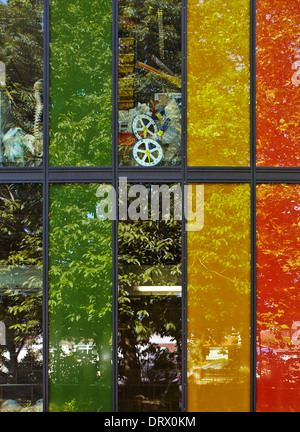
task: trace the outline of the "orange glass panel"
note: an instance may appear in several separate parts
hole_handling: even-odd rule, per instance
[[[188,97],[187,126],[187,154],[189,166],[249,166],[250,149],[249,138],[250,134],[249,83],[250,70],[249,65],[250,13],[249,8],[250,0],[238,0],[234,1],[212,0],[193,1],[188,0],[187,85]]]
[[[300,267],[299,241],[300,235],[300,185],[258,185],[257,190],[257,411],[279,412],[300,411],[300,291],[299,287]]]
[[[299,37],[300,15],[300,0],[275,0],[271,1],[257,0],[256,5],[257,10],[256,19],[257,24],[256,33],[256,90],[257,128],[256,132],[257,140],[257,166],[300,166],[300,129],[299,125],[300,111],[300,43]]]
[[[188,232],[188,410],[194,412],[214,412],[241,411],[246,412],[250,410],[250,214],[250,185],[218,184],[204,185],[204,224],[201,230]]]

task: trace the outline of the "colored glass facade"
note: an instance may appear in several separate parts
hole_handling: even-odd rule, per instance
[[[0,7],[0,412],[22,411],[79,412],[299,412],[300,371],[299,236],[299,88],[300,50],[298,33],[300,8],[298,0],[287,1],[137,0],[102,1],[56,0],[1,0]]]

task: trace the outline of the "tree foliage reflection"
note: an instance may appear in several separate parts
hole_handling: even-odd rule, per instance
[[[42,189],[40,185],[29,184],[25,185],[21,184],[9,185],[4,183],[0,187],[0,237],[1,241],[0,266],[0,320],[2,324],[0,347],[0,385],[2,402],[6,399],[12,399],[19,403],[20,409],[35,402],[42,397],[42,225],[41,221],[42,203]]]
[[[164,295],[158,291],[160,286],[168,286],[172,287],[181,285],[181,221],[174,220],[173,206],[169,220],[151,220],[149,214],[149,220],[123,221],[119,222],[119,321],[119,411],[180,411],[181,401],[180,387],[181,361],[181,298],[180,291],[175,295]],[[150,287],[148,291],[143,295],[139,288],[145,286]]]
[[[96,214],[97,199],[96,194],[98,185],[90,184],[88,185],[52,185],[51,190],[50,215],[50,239],[49,250],[50,254],[49,277],[50,286],[49,307],[50,369],[50,411],[110,411],[112,407],[112,369],[111,365],[112,351],[112,225],[110,221],[101,221]]]

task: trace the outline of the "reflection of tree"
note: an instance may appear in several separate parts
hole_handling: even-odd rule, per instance
[[[206,185],[204,191],[205,207],[204,226],[201,231],[188,233],[188,329],[190,410],[200,410],[247,410],[249,398],[249,378],[250,356],[249,352],[250,318],[250,190],[244,185]],[[228,360],[221,359],[217,362],[207,360],[210,352],[217,347],[220,354],[227,354]],[[229,385],[235,387],[235,391],[231,393],[226,390]],[[203,384],[206,383],[214,384],[211,389]],[[201,381],[204,375],[205,381]]]
[[[244,166],[249,164],[249,134],[250,130],[249,113],[249,4],[249,0],[227,1],[206,0],[199,2],[188,2],[188,56],[187,63],[188,83],[188,165],[225,166]]]
[[[0,87],[2,98],[2,133],[6,133],[9,128],[19,127],[27,134],[33,134],[34,126],[34,115],[36,108],[36,101],[34,95],[34,84],[43,77],[43,33],[42,22],[43,0],[11,0],[4,3],[0,2],[0,57],[6,68],[6,85]],[[33,157],[29,152],[27,158]]]
[[[107,0],[99,2],[68,1],[52,0],[51,5],[51,41],[50,105],[51,132],[50,137],[50,157],[52,165],[82,166],[91,165],[111,165],[112,151],[111,115],[112,93],[112,2]]]
[[[42,380],[41,371],[42,365],[39,357],[41,353],[37,349],[37,344],[41,343],[42,329],[42,280],[41,276],[42,260],[42,227],[40,215],[42,211],[41,186],[31,184],[23,185],[0,185],[0,236],[1,240],[0,265],[0,319],[5,325],[5,344],[0,348],[1,370],[0,381],[4,384],[27,384],[32,383],[41,384]],[[24,388],[17,392],[13,386],[10,394],[12,398],[20,397],[26,399]],[[20,360],[20,356],[26,350],[26,356]]]
[[[292,323],[299,320],[299,296],[297,290],[297,286],[299,278],[299,253],[297,243],[297,239],[299,235],[299,228],[298,224],[300,217],[298,204],[300,195],[299,185],[262,185],[258,187],[257,202],[257,217],[258,233],[257,242],[258,272],[258,322],[260,331],[270,329],[280,338],[281,330],[291,327]]]
[[[101,221],[96,217],[97,185],[58,185],[51,188],[50,239],[50,273],[49,324],[50,346],[50,378],[51,410],[75,409],[81,411],[110,411],[112,400],[111,392],[112,380],[111,364],[112,300],[112,282],[111,221]]]
[[[276,0],[271,3],[264,0],[258,0],[256,4],[256,20],[257,24],[256,37],[256,71],[257,75],[256,90],[256,110],[257,162],[259,166],[299,166],[299,86],[295,86],[292,82],[293,71],[292,67],[299,55],[299,34],[296,29],[299,23],[299,2],[295,0]]]
[[[139,286],[176,285],[181,285],[181,223],[174,220],[172,215],[170,221],[134,221],[120,222],[119,227],[119,347],[121,358],[119,364],[120,395],[118,408],[122,411],[142,409],[142,411],[163,409],[167,406],[172,411],[180,409],[177,381],[177,395],[171,395],[172,388],[169,393],[165,394],[171,382],[179,377],[181,356],[181,298],[176,296],[148,295],[143,296],[134,289]],[[174,353],[170,353],[159,347],[155,340],[154,335],[170,338],[174,343],[176,348]]]
[[[257,190],[257,330],[258,352],[258,409],[264,411],[283,411],[298,410],[296,395],[298,391],[299,381],[299,351],[292,341],[292,336],[297,328],[293,329],[293,323],[299,322],[299,292],[297,288],[299,281],[299,250],[298,245],[300,216],[299,211],[299,202],[300,192],[299,185],[292,185],[260,185]]]

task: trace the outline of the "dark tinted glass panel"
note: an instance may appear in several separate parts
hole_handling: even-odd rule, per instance
[[[257,410],[279,412],[299,411],[300,369],[300,319],[299,315],[300,305],[299,280],[300,270],[299,245],[300,229],[300,185],[279,185],[258,185],[257,190],[257,361],[256,365],[257,379]]]
[[[204,223],[202,229],[194,232],[188,232],[188,410],[198,412],[223,412],[250,411],[250,405],[250,275],[250,185],[220,184],[204,184]]]
[[[157,0],[120,0],[119,5],[119,64],[118,69],[119,79],[118,83],[119,91],[118,103],[119,107],[119,164],[149,167],[158,165],[165,166],[180,164],[181,153],[180,149],[181,143],[181,0],[167,0],[162,2]]]
[[[49,407],[50,411],[76,411],[85,412],[111,411],[112,407],[112,239],[111,220],[101,220],[101,216],[97,211],[99,199],[97,195],[99,185],[92,184],[81,185],[53,185],[50,189],[50,238],[49,251],[50,255],[49,276],[50,287],[49,300]]]
[[[300,137],[299,118],[300,112],[300,97],[299,93],[300,79],[300,54],[299,37],[300,15],[300,5],[298,0],[257,0],[256,5],[256,108],[257,166],[266,166],[300,167],[300,159],[299,145]]]
[[[88,1],[76,0],[50,0],[50,147],[49,151],[50,165],[55,166],[107,166],[112,164],[112,0],[92,0]]]
[[[43,0],[25,0],[5,1],[1,0],[0,5],[0,166],[38,166],[42,164],[43,148],[43,127],[42,122],[43,100],[43,28],[42,24],[43,18]]]
[[[43,411],[42,374],[43,358],[42,315],[42,186],[35,184],[1,184],[0,189],[0,408],[1,412],[20,411]]]
[[[181,411],[181,384],[180,380],[181,368],[181,221],[174,219],[171,193],[171,202],[170,219],[163,220],[160,208],[155,217],[150,210],[150,202],[151,186],[133,185],[128,187],[128,219],[119,221],[119,295],[118,299],[119,309],[118,313],[119,337],[119,411]],[[120,216],[125,216],[124,206],[127,202],[122,189],[120,196]],[[165,186],[167,195],[170,186]],[[134,198],[138,192],[141,198]]]

